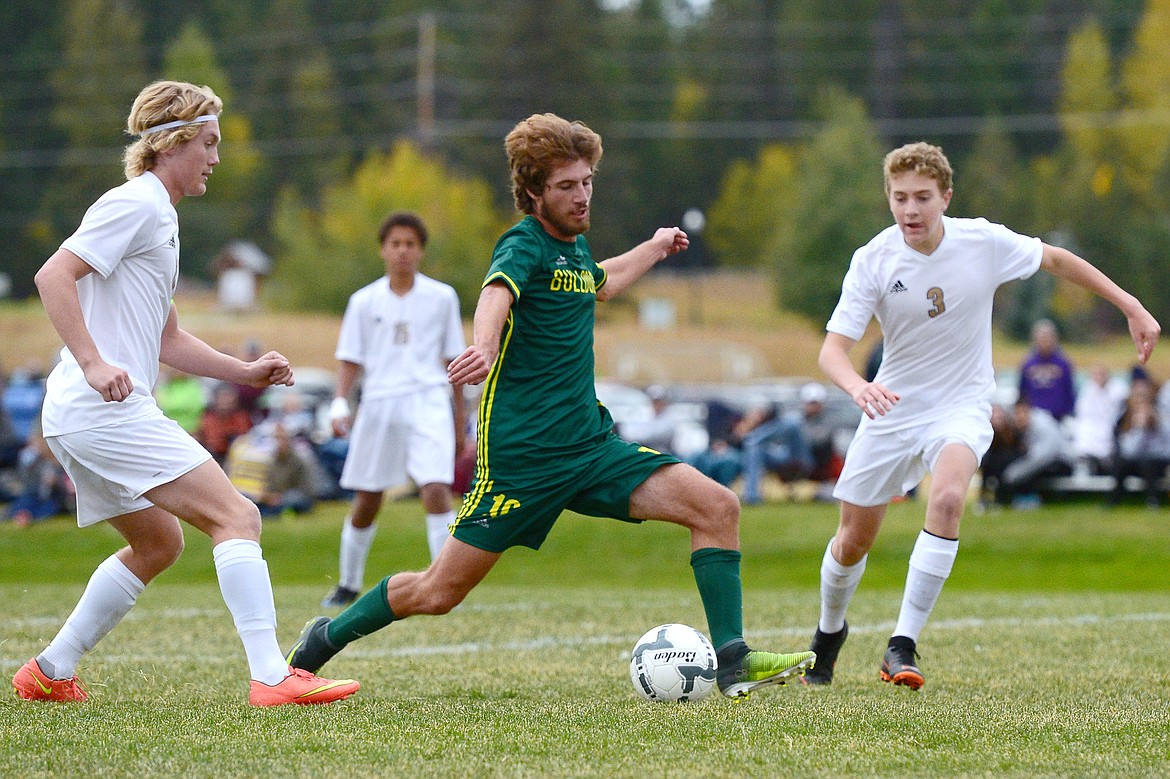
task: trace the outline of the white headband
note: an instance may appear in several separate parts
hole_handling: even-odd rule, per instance
[[[138,134],[141,138],[151,134],[162,131],[192,124],[205,123],[211,121],[218,121],[219,114],[208,114],[202,115],[190,120],[177,120],[147,128]]]

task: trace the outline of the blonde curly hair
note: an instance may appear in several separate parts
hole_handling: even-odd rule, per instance
[[[940,147],[923,142],[915,142],[900,147],[888,153],[884,160],[884,178],[886,194],[889,194],[891,177],[908,172],[919,173],[935,180],[941,191],[945,193],[953,187],[953,170],[947,158]]]

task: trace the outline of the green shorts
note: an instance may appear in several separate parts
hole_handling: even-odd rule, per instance
[[[502,552],[515,545],[539,549],[560,514],[567,509],[586,515],[641,522],[629,516],[629,502],[631,493],[661,466],[681,462],[676,458],[611,435],[587,454],[557,459],[555,470],[545,466],[538,471],[495,469],[486,481],[476,477],[459,512],[453,531],[454,538],[489,552]]]

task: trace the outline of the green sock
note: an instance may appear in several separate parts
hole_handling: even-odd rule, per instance
[[[387,601],[387,584],[390,577],[387,576],[328,623],[326,634],[330,644],[339,649],[345,646],[352,641],[375,632],[388,625],[397,619]]]
[[[742,587],[740,575],[741,553],[737,550],[713,548],[704,548],[691,553],[691,564],[706,615],[712,643],[717,650],[730,642],[742,641]]]

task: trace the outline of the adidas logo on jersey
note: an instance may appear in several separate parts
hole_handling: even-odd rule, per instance
[[[907,287],[899,280],[896,280],[890,287],[888,291],[890,294],[902,292],[909,291]]]

